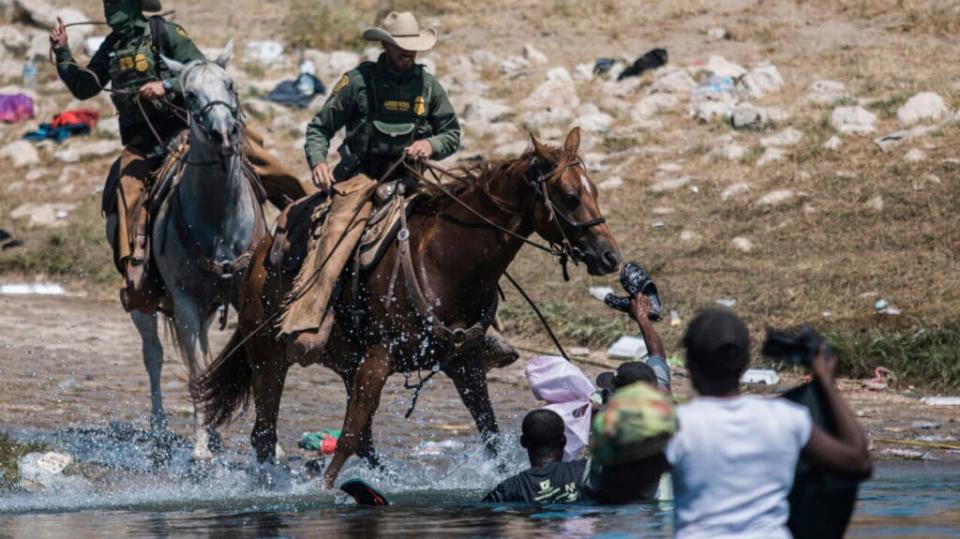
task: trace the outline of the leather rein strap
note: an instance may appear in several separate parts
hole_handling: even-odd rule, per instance
[[[451,355],[459,351],[465,344],[478,342],[484,337],[487,329],[493,322],[498,305],[498,298],[495,294],[493,303],[483,311],[480,321],[465,329],[461,328],[452,329],[441,321],[434,313],[430,302],[424,290],[430,286],[425,283],[421,285],[414,267],[410,245],[410,233],[407,222],[405,208],[400,208],[400,219],[401,227],[397,235],[398,255],[409,296],[420,315],[427,320],[435,336],[452,347]],[[403,186],[399,186],[397,197],[402,197]],[[402,204],[402,198],[398,198],[398,204]]]
[[[543,204],[549,214],[548,220],[556,223],[558,231],[563,239],[559,245],[552,242],[547,246],[536,242],[494,222],[452,193],[441,184],[440,176],[454,176],[450,171],[431,163],[426,162],[422,163],[434,178],[430,180],[418,170],[404,162],[408,171],[421,181],[433,187],[480,219],[485,225],[535,248],[550,254],[558,259],[565,282],[570,280],[567,264],[571,260],[576,266],[584,253],[574,246],[560,221],[579,232],[605,223],[606,219],[602,216],[587,221],[579,222],[574,220],[557,206],[550,197],[547,185],[556,178],[560,177],[566,169],[582,164],[579,159],[571,159],[565,165],[527,180],[533,191],[534,197],[542,198]],[[481,187],[481,192],[495,205],[505,212],[524,218],[533,210],[529,207],[520,207],[507,202],[489,192]]]
[[[566,169],[579,163],[578,159],[550,174],[541,174],[531,183],[535,190],[535,196],[542,198],[551,215],[550,220],[555,220],[565,243],[561,246],[551,243],[549,247],[533,241],[492,221],[444,187],[440,180],[440,175],[453,176],[450,172],[436,165],[427,162],[421,163],[434,176],[432,181],[418,170],[403,161],[407,169],[419,180],[433,187],[480,219],[485,225],[534,247],[558,257],[563,270],[565,280],[569,280],[566,265],[566,259],[580,256],[555,216],[578,231],[602,224],[606,219],[602,217],[583,222],[576,222],[556,207],[547,193],[546,184]],[[451,344],[456,351],[466,343],[483,338],[496,313],[499,297],[495,295],[493,305],[484,311],[481,321],[468,328],[452,330],[433,315],[431,306],[416,275],[409,243],[410,234],[406,219],[406,213],[402,207],[400,211],[401,228],[397,236],[399,250],[397,264],[402,267],[410,297],[421,316],[430,321],[434,334],[439,338]],[[555,333],[535,302],[512,276],[505,272],[505,276],[535,312],[562,357],[570,359]],[[527,215],[530,210],[514,209],[488,192],[483,192],[502,210],[521,216]],[[407,418],[413,412],[421,388],[438,371],[434,370],[417,385],[409,388],[414,390],[413,402],[407,413]],[[391,301],[397,270],[396,266],[391,277],[387,302]]]

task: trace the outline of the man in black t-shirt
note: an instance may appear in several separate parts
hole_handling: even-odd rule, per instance
[[[546,409],[538,409],[527,414],[522,424],[521,444],[528,452],[531,468],[505,480],[486,496],[483,501],[488,502],[565,503],[577,502],[581,497],[583,486],[587,478],[588,469],[586,460],[562,462],[566,440],[563,420],[557,413]]]

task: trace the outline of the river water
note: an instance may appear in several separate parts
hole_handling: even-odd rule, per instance
[[[83,463],[83,478],[65,482],[54,491],[0,494],[0,537],[215,537],[424,536],[663,537],[670,537],[672,504],[665,502],[620,507],[483,505],[475,502],[501,478],[524,466],[524,455],[517,450],[505,455],[500,467],[480,458],[478,449],[456,444],[432,448],[429,452],[386,461],[388,472],[373,472],[351,461],[340,478],[361,477],[385,490],[393,505],[385,508],[358,508],[342,493],[323,490],[317,479],[309,478],[301,461],[293,460],[289,469],[255,469],[246,457],[235,455],[199,470],[188,462],[189,445],[174,441],[166,467],[153,470],[148,443],[129,433],[123,443],[116,442],[116,431],[66,431],[49,440],[70,451]],[[960,469],[954,464],[931,462],[878,462],[874,479],[864,485],[850,537],[960,537]],[[505,440],[507,447],[516,447],[516,440]]]

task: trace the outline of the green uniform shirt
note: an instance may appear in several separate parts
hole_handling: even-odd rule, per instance
[[[359,154],[365,126],[370,120],[370,99],[361,69],[357,68],[345,74],[334,87],[326,102],[308,126],[306,133],[305,154],[311,169],[326,160],[331,140],[339,129],[346,127],[345,143],[363,160],[364,156]],[[392,84],[407,86],[415,77],[423,77],[423,93],[429,96],[426,106],[426,124],[432,132],[425,139],[431,143],[433,159],[442,159],[459,150],[461,128],[455,112],[446,94],[435,78],[424,71],[421,65],[416,65],[411,72],[402,75],[387,68],[385,59],[382,54],[376,65],[368,64],[376,84],[388,86]],[[377,97],[383,101],[380,105],[393,105],[397,101],[391,101],[388,90]],[[412,106],[416,109],[419,103],[414,102]]]
[[[88,99],[95,96],[109,83],[113,89],[135,90],[148,82],[162,80],[172,86],[174,95],[179,95],[181,91],[179,81],[155,53],[148,22],[144,20],[135,23],[136,31],[125,35],[114,32],[109,35],[88,64],[87,69],[95,74],[99,82],[88,73],[78,67],[68,46],[55,51],[59,76],[76,99]],[[121,136],[125,145],[139,136],[153,139],[142,113],[133,101],[133,95],[111,94],[120,116]],[[205,58],[183,28],[176,24],[164,22],[169,49],[160,53],[183,63]],[[161,136],[168,136],[185,127],[182,121],[167,110],[153,106],[144,100],[144,106],[150,116],[150,122],[161,132]]]

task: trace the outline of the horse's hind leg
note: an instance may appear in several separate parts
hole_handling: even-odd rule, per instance
[[[255,450],[258,462],[262,463],[275,462],[279,450],[277,428],[278,417],[282,394],[289,365],[286,359],[283,347],[273,343],[271,339],[265,339],[251,346],[249,357],[258,359],[265,358],[253,370],[253,394],[256,412],[256,419],[251,435],[251,442]]]
[[[453,382],[464,404],[470,412],[476,424],[482,440],[485,444],[488,456],[492,458],[497,456],[499,439],[499,429],[494,411],[489,397],[484,358],[481,351],[466,354],[450,364],[444,371]]]
[[[138,311],[132,311],[131,317],[141,337],[143,361],[149,377],[151,400],[151,416],[150,423],[152,432],[157,433],[166,430],[166,416],[163,408],[161,386],[161,375],[163,363],[163,349],[158,333],[158,317],[157,313],[145,314]]]
[[[349,456],[358,452],[361,446],[364,431],[370,428],[373,416],[378,407],[383,388],[391,372],[390,357],[389,353],[385,348],[377,347],[369,350],[353,378],[353,385],[348,403],[341,436],[337,444],[335,455],[324,474],[324,486],[331,489],[339,473]]]

